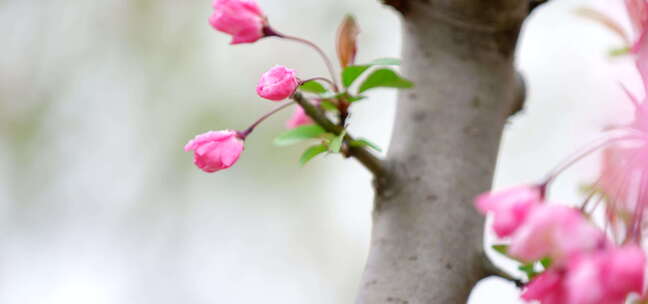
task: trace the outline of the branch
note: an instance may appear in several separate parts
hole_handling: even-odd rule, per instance
[[[530,13],[539,6],[548,2],[548,0],[529,0],[529,13]]]
[[[375,197],[371,246],[356,304],[392,304],[417,303],[433,304],[466,303],[474,284],[484,277],[485,271],[482,256],[484,219],[473,207],[474,196],[491,186],[501,135],[516,98],[521,92],[517,83],[513,61],[519,29],[528,11],[528,0],[406,0],[409,6],[402,21],[403,28],[401,72],[417,85],[407,92],[399,94],[394,127],[399,135],[392,137],[387,159],[391,175],[388,182]]]
[[[512,276],[504,271],[500,269],[495,265],[492,262],[484,252],[483,255],[483,261],[484,259],[483,265],[486,276],[496,276],[514,283],[516,287],[521,288],[525,285],[523,281]]]
[[[408,6],[408,0],[382,0],[383,4],[391,6],[402,14],[404,15],[406,13]]]
[[[511,109],[509,113],[509,117],[517,114],[523,110],[525,104],[527,92],[525,79],[521,73],[517,72],[516,75],[516,84],[514,102]]]
[[[362,147],[351,147],[348,143],[354,140],[353,137],[347,134],[345,137],[346,147],[344,155],[347,157],[354,157],[371,172],[380,183],[387,175],[387,171],[384,166],[383,161],[374,155],[366,149]],[[340,135],[344,131],[344,127],[335,124],[317,107],[310,102],[300,93],[296,92],[291,98],[302,107],[307,115],[317,124],[327,131],[336,135]]]

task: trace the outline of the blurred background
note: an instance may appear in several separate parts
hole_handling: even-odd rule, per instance
[[[197,133],[226,128],[242,129],[276,104],[257,98],[254,89],[261,73],[278,63],[298,70],[302,79],[326,73],[317,55],[303,45],[267,38],[255,44],[228,46],[229,37],[211,29],[206,20],[211,13],[211,0],[115,0],[93,1],[55,0],[0,0],[0,304],[148,303],[260,303],[308,304],[352,303],[367,253],[371,225],[372,191],[369,174],[357,164],[337,156],[320,158],[301,168],[297,161],[305,145],[285,148],[274,147],[271,139],[282,131],[290,110],[270,119],[250,137],[240,161],[230,170],[208,175],[192,166],[192,155],[181,149]],[[573,9],[582,5],[602,7],[613,15],[619,12],[612,1],[554,0],[530,16],[521,37],[517,64],[528,80],[529,96],[525,111],[513,118],[505,133],[495,187],[536,181],[567,155],[594,137],[603,126],[628,113],[629,107],[617,85],[620,79],[639,94],[639,84],[629,59],[608,59],[606,52],[622,43],[605,29],[573,14]],[[316,41],[332,56],[336,27],[346,13],[354,13],[361,28],[359,63],[379,57],[399,57],[400,41],[399,15],[374,0],[333,1],[317,0],[259,0],[276,29]],[[395,106],[395,91],[377,90],[353,109],[352,131],[387,148]],[[487,279],[476,288],[470,303],[518,303],[516,287],[497,279]],[[596,157],[565,176],[551,193],[557,201],[569,202],[578,199],[577,185],[591,179],[597,168]]]

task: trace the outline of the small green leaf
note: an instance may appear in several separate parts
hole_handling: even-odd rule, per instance
[[[492,245],[492,248],[499,253],[503,255],[508,255],[508,251],[509,245],[501,244],[494,244],[496,245]]]
[[[530,281],[532,279],[537,275],[538,275],[538,272],[535,271],[534,263],[528,263],[530,264],[525,264],[518,267],[518,269],[522,271],[526,274]]]
[[[340,150],[342,145],[343,140],[346,134],[346,130],[345,130],[336,137],[329,143],[329,148],[328,150],[333,153],[339,153]]]
[[[361,65],[357,65],[349,66],[344,69],[342,73],[342,79],[343,85],[347,88],[351,86],[353,82],[372,66],[380,65],[385,66],[396,65],[400,65],[401,61],[397,58],[380,58],[372,61],[367,64]]]
[[[307,92],[315,93],[319,94],[327,92],[327,90],[323,85],[313,79],[302,84],[300,87],[301,90]]]
[[[373,60],[368,64],[372,65],[400,65],[401,61],[399,58],[381,58]]]
[[[301,165],[304,165],[316,156],[327,151],[328,150],[326,146],[322,144],[312,146],[305,150],[301,157],[300,156],[300,161]]]
[[[344,69],[342,73],[342,80],[343,84],[346,88],[350,87],[352,83],[368,69],[369,69],[370,65],[356,65],[352,66],[349,66]]]
[[[368,97],[366,96],[361,96],[363,95],[355,96],[351,96],[349,95],[346,99],[346,101],[351,103],[356,102],[360,100],[366,99]]]
[[[548,257],[546,257],[542,259],[541,258],[540,262],[544,269],[548,269],[551,265],[552,263],[552,259]]]
[[[626,55],[630,53],[631,52],[631,48],[626,46],[627,47],[615,48],[610,50],[608,54],[612,57],[616,57]]]
[[[325,133],[324,129],[317,125],[304,125],[285,132],[280,135],[274,140],[274,144],[278,146],[286,146],[294,144],[307,139],[316,138]]]
[[[413,86],[413,83],[410,81],[400,77],[396,72],[390,69],[378,69],[370,74],[360,87],[358,92],[361,93],[370,89],[379,87],[402,88],[409,88]]]
[[[365,147],[367,146],[379,152],[382,152],[382,149],[380,147],[366,139],[362,138],[358,138],[350,142],[349,144],[354,147]]]

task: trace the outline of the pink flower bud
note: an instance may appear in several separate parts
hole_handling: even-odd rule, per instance
[[[475,203],[477,209],[484,214],[492,212],[494,216],[493,228],[498,237],[505,237],[515,232],[519,226],[523,223],[531,207],[541,202],[541,192],[539,186],[519,186],[495,192],[488,192],[480,195],[476,198]]]
[[[265,36],[263,28],[266,26],[266,18],[255,0],[215,0],[213,3],[214,12],[209,21],[213,28],[219,31],[232,35],[232,39],[231,44],[250,43],[254,42]]]
[[[307,115],[302,107],[298,105],[290,119],[286,122],[286,127],[290,129],[291,129],[304,125],[312,124],[313,122],[311,118]]]
[[[256,90],[259,96],[263,98],[275,101],[281,101],[291,96],[295,91],[299,85],[299,81],[294,70],[281,66],[277,65],[262,75],[257,86]]]
[[[221,131],[211,131],[197,136],[192,140],[190,140],[184,148],[185,151],[194,151],[194,162],[198,168],[206,172],[210,173],[231,167],[238,159],[244,148],[244,142],[237,132],[232,130],[225,130]]]

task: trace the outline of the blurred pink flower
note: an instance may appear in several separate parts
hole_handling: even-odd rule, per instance
[[[278,65],[277,65],[262,75],[257,86],[256,90],[259,96],[263,98],[275,101],[281,101],[291,96],[295,91],[299,85],[299,81],[294,70]]]
[[[602,231],[591,224],[578,210],[565,206],[544,204],[533,207],[530,211],[525,222],[521,225],[512,238],[508,253],[514,257],[527,262],[535,261],[550,256],[555,264],[559,264],[571,255],[606,245],[606,238]]]
[[[614,303],[623,304],[630,293],[642,294],[645,268],[645,258],[642,249],[633,245],[603,250],[590,254],[578,255],[571,259],[566,269],[567,276],[565,282],[565,288],[568,294],[569,303],[578,304],[585,304]]]
[[[210,173],[231,167],[238,159],[244,148],[244,141],[239,135],[237,131],[229,130],[221,131],[210,131],[206,133],[198,135],[187,143],[184,148],[185,151],[194,151],[194,162],[197,167],[206,172]]]
[[[505,237],[510,235],[516,231],[526,218],[529,210],[535,205],[539,204],[541,200],[541,190],[539,186],[519,186],[503,190],[487,192],[478,196],[475,201],[476,208],[483,214],[492,213],[494,217],[493,228],[498,237]]]
[[[304,110],[301,106],[297,105],[291,117],[286,123],[286,127],[290,129],[291,129],[304,125],[312,124],[313,122],[311,118],[307,115],[306,114]]]
[[[633,245],[628,245],[623,247],[601,249],[591,252],[585,252],[572,256],[565,266],[552,268],[534,278],[523,290],[522,299],[529,301],[536,300],[543,304],[623,304],[631,292],[641,295],[643,288],[645,265],[645,257],[641,248]]]
[[[265,36],[263,28],[267,25],[265,17],[255,0],[215,0],[213,3],[214,12],[208,20],[214,29],[232,35],[232,39],[231,44],[250,43],[254,42]]]
[[[610,250],[606,253],[602,259],[600,276],[606,289],[606,297],[610,300],[623,300],[627,294],[631,292],[642,293],[644,285],[644,276],[646,264],[646,259],[644,251],[639,246],[633,245],[628,245],[623,247]]]

